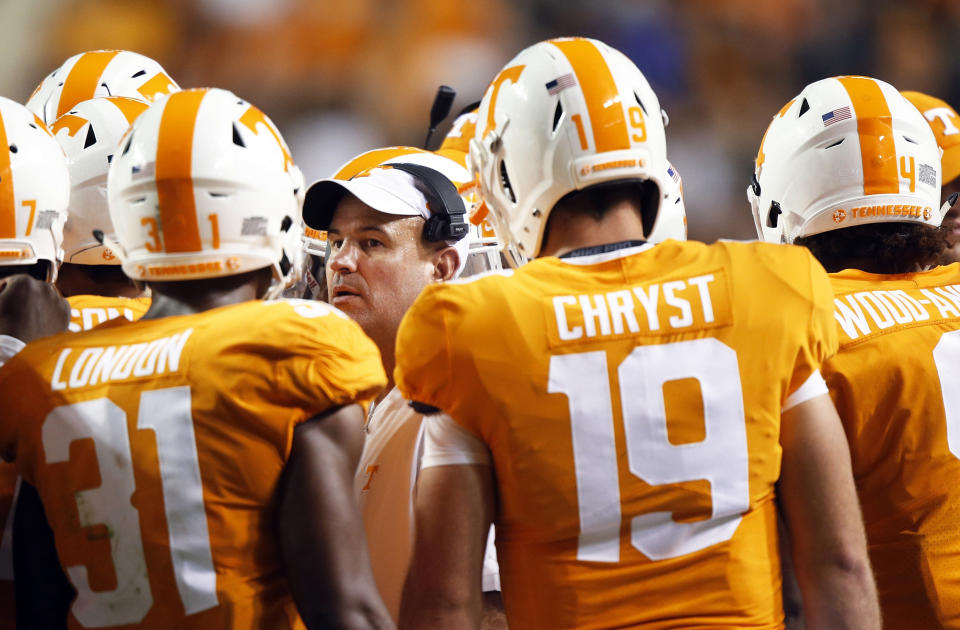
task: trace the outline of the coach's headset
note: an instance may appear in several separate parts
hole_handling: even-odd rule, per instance
[[[392,163],[385,165],[408,173],[414,177],[419,189],[425,196],[431,215],[426,221],[423,234],[427,242],[458,242],[467,236],[468,226],[465,220],[466,208],[463,200],[454,184],[440,172],[427,166],[408,163]],[[439,208],[439,212],[434,209]]]
[[[416,187],[425,197],[431,216],[424,221],[423,238],[429,242],[458,242],[468,235],[468,226],[466,219],[466,206],[455,185],[438,170],[423,165],[407,163],[389,163],[381,166],[397,169],[409,173],[414,179]],[[302,215],[305,224],[313,229],[328,230],[336,205],[348,191],[338,187],[337,197],[332,199],[314,183],[306,192]],[[323,262],[329,261],[331,244],[328,238]],[[317,184],[334,184],[328,180]]]

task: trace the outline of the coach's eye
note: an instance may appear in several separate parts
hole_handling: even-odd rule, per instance
[[[330,241],[331,247],[333,249],[338,249],[342,247],[343,241],[342,239],[338,239]]]
[[[379,247],[383,245],[383,243],[377,239],[369,238],[370,239],[365,239],[364,244],[365,247],[371,248],[375,247]]]

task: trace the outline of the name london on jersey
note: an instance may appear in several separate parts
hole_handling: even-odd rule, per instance
[[[960,318],[960,285],[949,285],[939,287],[904,290],[876,290],[855,292],[835,298],[835,316],[843,333],[852,340],[895,326],[929,321],[933,322],[945,319]]]
[[[84,387],[125,380],[132,377],[139,378],[178,371],[182,350],[194,329],[190,329],[149,342],[115,346],[76,348],[65,348],[60,351],[51,380],[51,387],[54,391]]]

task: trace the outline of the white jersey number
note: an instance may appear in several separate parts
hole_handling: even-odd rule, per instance
[[[709,520],[677,523],[669,511],[641,514],[630,519],[631,544],[650,559],[658,560],[687,554],[730,539],[749,507],[749,478],[746,430],[737,352],[717,339],[709,338],[658,345],[636,347],[616,369],[630,472],[652,486],[704,479],[710,481],[712,508]],[[578,561],[619,562],[620,554],[621,501],[613,413],[606,355],[605,351],[551,356],[548,391],[567,395],[569,402],[580,524]],[[694,377],[699,383],[703,398],[705,438],[699,442],[675,445],[669,441],[663,387],[669,381]]]
[[[75,492],[80,526],[106,525],[111,535],[111,552],[118,586],[110,591],[92,591],[86,566],[65,567],[78,593],[71,610],[82,626],[90,628],[140,623],[154,604],[146,566],[139,515],[130,500],[136,488],[126,412],[106,397],[57,407],[47,417],[42,428],[42,440],[47,463],[67,462],[71,444],[76,440],[93,439],[102,484],[98,487]],[[141,393],[137,429],[155,432],[172,561],[178,589],[187,615],[217,606],[216,582],[203,499],[197,451],[193,428],[189,387],[174,387]]]
[[[933,356],[941,387],[946,424],[948,447],[953,455],[960,459],[960,388],[958,384],[960,380],[960,330],[944,333],[934,349]]]

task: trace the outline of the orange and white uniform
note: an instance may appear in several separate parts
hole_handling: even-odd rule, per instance
[[[846,429],[885,626],[893,628],[960,628],[960,263],[925,272],[900,275],[876,275],[852,269],[832,274],[840,348],[837,355],[825,363],[823,373]]]
[[[371,400],[386,383],[378,351],[357,325],[326,304],[296,301],[256,302],[223,307],[198,314],[126,323],[109,322],[90,331],[53,337],[30,344],[0,370],[0,399],[6,412],[0,422],[0,456],[15,460],[20,474],[37,488],[53,530],[61,563],[77,591],[69,621],[70,627],[149,628],[302,628],[286,581],[275,534],[276,487],[290,452],[295,426],[334,406]]]
[[[130,298],[87,295],[78,295],[67,298],[71,308],[71,320],[68,328],[72,332],[90,329],[102,323],[122,316],[129,321],[137,321],[148,309],[151,302],[150,298]],[[0,536],[0,603],[5,610],[13,610],[13,592],[12,534],[14,511],[19,481],[15,464],[0,461],[0,523],[2,528]],[[4,620],[0,617],[0,630],[5,630]],[[16,353],[11,349],[10,355]]]
[[[151,299],[147,297],[130,298],[93,295],[77,295],[66,298],[72,311],[69,327],[70,332],[78,332],[82,330],[89,330],[102,323],[122,316],[129,321],[136,321],[144,315],[151,305]]]
[[[427,287],[407,314],[398,333],[396,383],[406,398],[444,411],[428,418],[423,466],[469,463],[466,449],[450,446],[458,430],[488,449],[497,486],[496,537],[505,605],[510,628],[731,627],[779,628],[783,623],[774,483],[780,475],[780,412],[826,392],[819,365],[837,349],[829,280],[817,262],[801,248],[726,242],[710,245],[669,241],[561,259],[540,258],[514,271]]]

